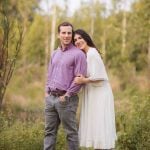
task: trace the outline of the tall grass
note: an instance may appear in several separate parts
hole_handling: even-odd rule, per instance
[[[0,114],[0,150],[43,150],[44,128],[44,79],[44,68],[39,68],[39,66],[29,66],[28,68],[18,70],[14,75],[6,93],[3,110]],[[149,88],[147,83],[147,79],[143,76],[137,77],[134,76],[134,82],[127,82],[127,79],[122,79],[122,81],[118,81],[119,78],[113,78],[112,74],[111,84],[114,85],[113,88],[115,99],[116,122],[118,139],[116,143],[116,150],[150,150],[150,133],[149,135],[150,127],[150,99]],[[64,132],[61,126],[58,133],[56,150],[66,150],[67,146]],[[26,75],[23,75],[23,72],[26,72]],[[85,150],[83,147],[81,150]]]
[[[150,110],[149,112],[150,106],[150,95],[142,96],[138,95],[140,96],[134,96],[129,100],[133,101],[133,107],[131,112],[129,113],[123,113],[122,116],[117,116],[117,119],[120,119],[118,123],[118,124],[123,127],[118,131],[118,135],[117,150],[146,150],[150,149],[150,133],[149,135],[150,129]]]

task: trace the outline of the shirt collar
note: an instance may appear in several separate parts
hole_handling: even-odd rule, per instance
[[[62,51],[67,51],[68,50],[73,47],[73,44],[71,43],[63,50],[61,45],[60,47],[59,45],[58,49]]]

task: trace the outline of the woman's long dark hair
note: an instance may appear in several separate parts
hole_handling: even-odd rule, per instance
[[[94,43],[91,38],[89,34],[82,29],[78,29],[74,31],[74,37],[76,33],[77,34],[81,36],[86,42],[88,46],[95,48],[96,48],[97,51],[99,52]]]

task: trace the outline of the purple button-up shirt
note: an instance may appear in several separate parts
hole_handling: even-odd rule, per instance
[[[46,87],[46,92],[50,91],[48,90],[54,91],[58,90],[57,89],[66,91],[68,95],[71,95],[77,93],[80,89],[82,85],[76,84],[73,81],[75,77],[79,74],[86,75],[87,65],[86,60],[86,56],[81,50],[77,48],[72,44],[70,44],[64,51],[60,48],[57,49],[53,54],[51,58],[51,60],[49,64],[48,71]]]

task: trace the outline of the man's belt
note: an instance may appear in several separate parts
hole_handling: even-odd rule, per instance
[[[56,97],[62,96],[67,92],[65,91],[58,90],[56,91],[50,91],[48,92],[51,96],[52,95]]]

